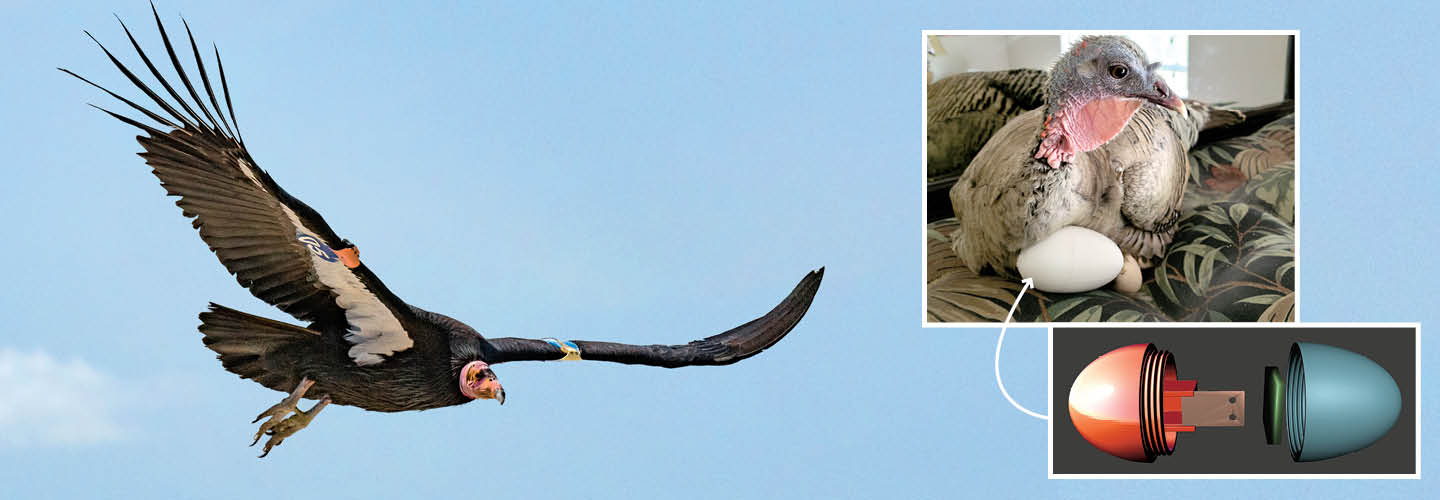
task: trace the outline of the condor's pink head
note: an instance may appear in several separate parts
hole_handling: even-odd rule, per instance
[[[505,399],[505,392],[497,377],[485,361],[471,361],[460,370],[459,385],[461,391],[464,395],[473,399],[490,399],[497,400],[503,406]]]

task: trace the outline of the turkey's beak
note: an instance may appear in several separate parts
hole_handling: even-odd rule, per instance
[[[1180,113],[1183,115],[1188,115],[1188,111],[1182,100],[1170,89],[1165,81],[1157,76],[1154,87],[1154,93],[1145,97],[1150,101]]]

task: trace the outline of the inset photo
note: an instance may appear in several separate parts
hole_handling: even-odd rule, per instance
[[[1310,324],[1298,325],[1211,327],[1057,327],[1051,335],[1050,477],[1055,478],[1146,478],[1211,476],[1229,478],[1419,478],[1419,324]]]
[[[1298,99],[1298,31],[1128,31],[1124,32],[1038,31],[924,31],[924,124],[925,326],[950,326],[1007,321],[1053,323],[1132,322],[1298,322]]]

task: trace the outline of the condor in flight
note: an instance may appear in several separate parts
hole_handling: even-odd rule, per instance
[[[759,353],[782,339],[802,319],[820,285],[824,268],[808,273],[785,299],[769,313],[723,333],[681,345],[630,345],[611,342],[486,338],[458,320],[409,305],[391,292],[360,258],[357,247],[339,236],[313,208],[288,194],[252,158],[241,139],[218,50],[215,54],[218,81],[211,78],[186,23],[195,72],[188,74],[152,4],[152,11],[180,89],[164,76],[125,27],[131,44],[170,102],[117,59],[106,47],[100,46],[118,70],[160,110],[153,111],[63,68],[64,72],[93,85],[144,116],[149,122],[100,109],[146,134],[137,137],[147,163],[222,264],[253,295],[308,324],[303,327],[254,316],[215,304],[199,315],[204,344],[216,353],[225,369],[289,396],[256,417],[264,419],[251,446],[268,433],[263,455],[308,424],[329,402],[383,412],[421,410],[462,404],[478,399],[506,400],[493,366],[510,361],[587,360],[667,367],[732,364]],[[309,411],[296,407],[302,397],[319,400]]]

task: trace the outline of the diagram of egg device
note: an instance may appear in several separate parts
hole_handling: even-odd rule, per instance
[[[1193,432],[1198,440],[1213,428],[1240,428],[1246,426],[1246,392],[1201,386],[1200,381],[1180,378],[1175,355],[1149,342],[1116,348],[1096,358],[1076,376],[1068,396],[1068,412],[1075,429],[1091,445],[1115,457],[1137,462],[1151,462],[1175,452],[1180,434]],[[1388,371],[1363,354],[1323,344],[1296,341],[1291,345],[1286,367],[1252,367],[1264,379],[1260,403],[1267,445],[1277,445],[1286,440],[1295,463],[1325,460],[1361,450],[1385,436],[1398,420],[1402,405],[1401,391]],[[1252,369],[1221,366],[1225,369]]]

